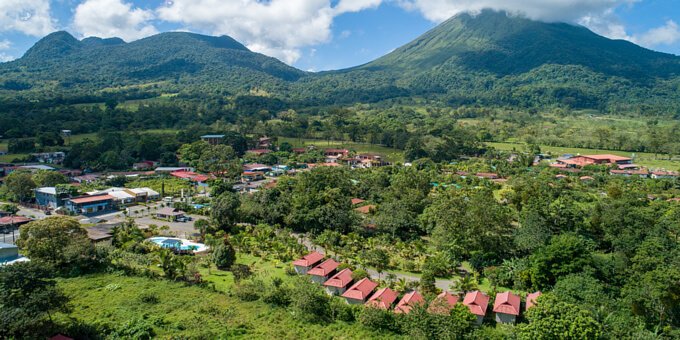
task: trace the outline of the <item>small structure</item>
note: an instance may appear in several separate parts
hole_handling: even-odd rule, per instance
[[[154,172],[159,174],[164,173],[170,173],[182,171],[192,172],[195,171],[195,168],[189,167],[157,167],[154,171]]]
[[[166,207],[161,209],[156,212],[156,217],[160,219],[168,220],[174,222],[181,218],[185,217],[185,212],[175,208],[170,207]]]
[[[264,172],[254,171],[246,171],[241,175],[241,179],[242,183],[249,183],[257,181],[264,180],[265,178],[265,174]]]
[[[345,299],[348,304],[364,304],[370,295],[373,291],[378,285],[378,284],[372,281],[368,278],[364,278],[353,285],[346,291],[341,295]]]
[[[353,206],[361,204],[365,202],[365,200],[358,198],[352,198],[351,201],[351,203]]]
[[[159,162],[154,161],[150,161],[146,160],[148,161],[144,161],[138,162],[133,164],[133,170],[151,170],[158,166]]]
[[[425,301],[421,294],[416,291],[412,291],[404,295],[404,296],[398,303],[394,310],[395,313],[400,314],[408,314],[415,307],[419,305],[424,305]]]
[[[214,135],[204,135],[200,137],[202,140],[213,146],[221,144],[225,136],[226,135],[220,135],[216,134]]]
[[[435,298],[432,302],[428,308],[428,312],[436,314],[447,315],[449,314],[451,309],[458,303],[459,297],[454,295],[447,291],[444,291]]]
[[[477,324],[482,324],[488,306],[489,298],[488,296],[480,291],[474,291],[466,294],[464,299],[463,304],[468,307],[471,313],[477,316]]]
[[[680,177],[680,175],[678,172],[668,171],[662,171],[658,170],[656,171],[652,171],[650,177],[654,179],[668,179]]]
[[[113,235],[97,228],[88,228],[86,229],[88,237],[92,243],[97,244],[101,243],[104,244],[108,244],[110,245],[112,243]]]
[[[66,155],[64,152],[47,152],[43,153],[32,153],[31,156],[32,157],[37,161],[41,163],[54,164],[59,164],[63,163],[64,160]]]
[[[307,274],[312,276],[312,281],[319,284],[323,284],[325,282],[335,273],[337,268],[341,264],[332,259],[328,259],[319,265],[308,271]]]
[[[558,164],[561,164],[567,167],[583,167],[589,165],[615,165],[619,166],[632,164],[632,159],[627,157],[620,156],[608,154],[603,154],[601,155],[584,155],[569,157],[561,157],[557,159]]]
[[[535,306],[536,302],[536,299],[542,295],[543,294],[539,291],[533,293],[531,293],[527,295],[526,299],[526,303],[525,310],[528,310],[534,306]]]
[[[349,268],[345,268],[333,276],[325,282],[323,284],[327,293],[334,296],[340,295],[344,293],[352,282],[352,272]]]
[[[475,175],[477,178],[484,179],[491,179],[489,180],[499,179],[499,175],[494,173],[478,173]]]
[[[519,296],[508,291],[506,292],[497,294],[496,297],[493,310],[496,315],[496,322],[503,323],[515,323],[517,317],[520,313],[520,305],[521,301]]]
[[[21,216],[10,216],[12,215],[8,216],[0,217],[0,227],[5,228],[3,229],[12,228],[17,228],[34,220],[31,220],[33,219],[27,217]]]
[[[264,164],[254,163],[248,163],[250,164],[245,164],[244,163],[243,168],[245,172],[264,172],[271,171],[273,167]]]
[[[77,197],[66,200],[66,208],[70,211],[77,214],[83,214],[85,215],[98,213],[112,210],[114,205],[114,197],[107,194],[102,195],[88,196]]]
[[[385,310],[389,310],[397,299],[398,296],[396,292],[389,288],[386,287],[379,290],[374,294],[370,298],[366,304],[366,306],[377,308]]]
[[[375,205],[367,205],[357,208],[353,209],[357,212],[361,214],[367,215],[374,211],[375,211],[376,207]]]
[[[293,262],[293,266],[297,274],[305,275],[310,270],[322,261],[324,257],[323,255],[315,251],[312,252]]]
[[[0,243],[0,266],[12,264],[18,262],[28,261],[28,259],[24,257],[19,254],[18,247],[15,245],[4,243]]]

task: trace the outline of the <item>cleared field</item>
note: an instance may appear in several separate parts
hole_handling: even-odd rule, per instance
[[[668,160],[663,158],[668,156],[658,155],[659,156],[649,153],[634,153],[630,152],[596,149],[556,147],[541,145],[541,151],[545,153],[550,153],[556,155],[569,154],[580,155],[597,154],[611,154],[634,158],[634,163],[654,169],[676,170],[680,169],[680,159],[676,159]],[[522,143],[499,143],[494,142],[486,144],[500,150],[507,151],[520,150],[524,150],[526,146]]]
[[[382,155],[388,162],[403,162],[404,158],[403,151],[378,145],[340,141],[330,141],[314,139],[304,139],[280,137],[278,142],[288,142],[294,147],[299,147],[314,146],[322,148],[344,148],[361,153],[374,153]]]

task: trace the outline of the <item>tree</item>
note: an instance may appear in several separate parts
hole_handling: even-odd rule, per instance
[[[19,202],[25,202],[32,197],[33,191],[36,187],[36,183],[34,182],[30,173],[19,171],[15,171],[6,177],[5,181],[5,185],[12,199]]]
[[[212,257],[213,261],[218,269],[225,270],[231,268],[234,263],[236,259],[236,253],[232,245],[224,238],[223,242],[213,249],[212,253]]]
[[[602,333],[601,325],[595,320],[590,312],[582,309],[575,305],[561,301],[553,295],[547,293],[537,299],[536,305],[529,310],[526,315],[528,322],[527,324],[521,324],[516,327],[518,339],[596,339],[600,337]]]
[[[388,267],[390,258],[388,253],[384,249],[380,248],[374,248],[368,250],[365,254],[365,259],[368,266],[375,268],[378,273],[380,280],[380,275]]]
[[[22,226],[20,230],[20,236],[17,242],[18,245],[32,261],[48,264],[58,270],[67,271],[76,271],[84,269],[91,264],[94,257],[94,247],[88,238],[86,231],[77,220],[66,217],[49,217],[45,219],[31,222]]]
[[[330,303],[328,295],[322,289],[305,278],[300,278],[293,284],[290,292],[291,310],[294,316],[306,322],[322,322],[328,319],[330,312]]]
[[[15,215],[19,210],[19,209],[16,205],[12,204],[4,204],[0,206],[0,211],[2,211],[10,214],[11,215]]]
[[[204,240],[207,232],[211,229],[211,225],[209,221],[205,219],[199,219],[194,222],[194,229],[198,231],[199,231],[202,240]]]
[[[437,292],[436,281],[434,273],[431,271],[427,270],[423,271],[419,283],[421,292],[424,294],[436,294]]]
[[[478,289],[478,284],[474,277],[469,274],[467,274],[459,278],[458,278],[450,288],[452,290],[461,292],[464,294]]]
[[[66,176],[56,171],[51,171],[41,170],[36,173],[32,177],[37,186],[42,187],[54,187],[60,184],[68,184],[68,180]]]
[[[49,274],[50,270],[42,266],[37,262],[33,261],[4,266],[0,266],[0,321],[0,338],[44,338],[53,334],[45,334],[48,325],[51,321],[51,314],[58,311],[67,312],[68,297],[58,288],[55,281],[50,278]]]
[[[240,204],[239,196],[232,192],[225,192],[214,200],[211,210],[211,218],[214,225],[223,230],[228,230],[236,224],[238,215],[238,208]]]
[[[532,283],[535,288],[542,289],[550,288],[561,277],[571,274],[581,272],[591,266],[592,262],[592,258],[590,246],[586,240],[579,236],[571,234],[562,234],[554,237],[548,245],[540,249],[530,256],[531,266],[531,273]]]
[[[470,313],[469,309],[461,304],[457,304],[451,309],[449,314],[430,313],[425,304],[413,306],[411,312],[403,316],[401,328],[403,332],[412,338],[419,339],[463,339],[473,331],[476,319],[474,315]],[[448,308],[448,305],[444,308]]]

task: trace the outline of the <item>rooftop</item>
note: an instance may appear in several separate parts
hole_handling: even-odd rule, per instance
[[[320,262],[324,257],[323,255],[315,251],[312,252],[293,262],[293,265],[296,266],[306,267],[310,267]]]
[[[543,294],[539,291],[533,293],[531,293],[527,295],[526,300],[526,308],[527,310],[535,305],[536,301],[536,299],[542,295]]]
[[[516,295],[509,291],[501,293],[498,293],[495,300],[493,310],[495,313],[499,313],[513,315],[518,316],[520,313],[520,296]]]
[[[412,291],[412,292],[405,294],[403,298],[399,302],[395,308],[395,313],[401,313],[408,314],[415,305],[419,304],[423,304],[425,301],[421,294],[416,291]]]
[[[367,278],[364,278],[356,283],[345,292],[342,296],[346,298],[358,300],[363,300],[367,298],[370,294],[378,285],[378,284],[374,282]]]
[[[56,187],[43,187],[35,189],[35,191],[40,193],[52,195],[56,195]]]
[[[486,313],[487,306],[488,308],[489,297],[483,293],[479,291],[474,291],[466,294],[464,299],[463,304],[468,307],[471,313],[480,316],[484,316]]]
[[[81,204],[99,202],[110,200],[114,200],[114,197],[107,194],[105,195],[89,196],[77,198],[70,199],[71,202],[75,204]]]
[[[328,259],[316,267],[312,269],[307,273],[308,275],[321,276],[325,277],[327,276],[335,270],[341,264],[332,259]]]
[[[450,309],[454,307],[458,303],[459,297],[454,295],[447,291],[444,291],[435,298],[428,309],[431,312],[439,314],[449,314]]]
[[[396,292],[391,289],[386,287],[379,290],[372,296],[366,304],[368,306],[374,307],[386,310],[390,309],[392,305],[396,300],[398,296]]]
[[[352,271],[348,268],[346,268],[337,273],[332,277],[324,283],[324,286],[343,288],[347,286],[352,280]]]

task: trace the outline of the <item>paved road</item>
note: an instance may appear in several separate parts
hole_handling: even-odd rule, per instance
[[[404,278],[407,281],[420,281],[420,277],[413,275],[387,271],[382,272],[379,276],[377,271],[371,268],[364,268],[372,277],[385,279],[387,275],[391,273],[398,279]],[[298,242],[304,245],[308,250],[312,251],[316,251],[322,254],[326,254],[325,250],[322,246],[315,245],[306,237],[300,234],[293,234],[298,238]],[[444,279],[436,279],[435,286],[443,290],[450,290],[450,286],[454,283],[452,280]]]

